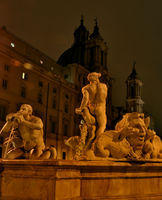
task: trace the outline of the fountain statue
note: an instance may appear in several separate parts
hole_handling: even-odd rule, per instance
[[[56,154],[56,149],[52,146],[48,148],[46,148],[44,143],[43,136],[43,124],[42,120],[38,117],[37,117],[31,114],[33,110],[31,106],[27,104],[23,104],[20,108],[20,110],[16,113],[11,113],[7,115],[6,119],[6,123],[1,130],[0,133],[4,132],[9,133],[9,135],[6,139],[4,143],[5,145],[5,151],[3,157],[3,158],[10,159],[22,158],[31,159],[56,159],[57,153]]]
[[[107,119],[106,116],[106,108],[107,86],[99,81],[100,73],[93,72],[89,74],[87,78],[90,83],[84,87],[82,89],[83,98],[80,107],[75,110],[77,115],[78,114],[82,115],[83,119],[79,125],[81,137],[74,136],[66,140],[65,144],[72,148],[74,154],[73,158],[76,160],[106,160],[111,158],[122,159],[127,159],[131,160],[135,159],[153,159],[155,158],[162,159],[162,143],[159,136],[157,136],[154,130],[149,129],[150,119],[149,117],[145,117],[143,113],[134,112],[130,113],[126,113],[123,117],[122,120],[117,123],[114,130],[105,131]]]

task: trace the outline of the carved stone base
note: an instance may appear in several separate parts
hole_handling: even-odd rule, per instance
[[[128,199],[133,200],[162,200],[162,160],[140,161],[129,162],[122,160],[113,160],[107,161],[53,161],[19,160],[0,160],[0,199],[3,200],[73,200],[118,200],[116,199],[124,200]]]

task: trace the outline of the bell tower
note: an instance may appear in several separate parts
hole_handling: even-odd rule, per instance
[[[108,48],[106,42],[105,43],[99,31],[99,29],[97,19],[95,19],[95,24],[93,32],[89,37],[89,39],[86,44],[86,50],[85,55],[86,53],[85,59],[85,63],[89,68],[90,71],[103,71],[105,68],[107,71],[107,54]]]
[[[141,97],[141,91],[143,83],[138,76],[135,66],[136,66],[136,62],[133,63],[133,68],[131,73],[128,77],[126,81],[127,89],[126,106],[127,113],[128,112],[137,112],[142,113],[143,111],[143,105],[144,103]]]

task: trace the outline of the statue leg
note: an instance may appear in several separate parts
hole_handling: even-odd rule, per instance
[[[94,126],[92,126],[88,128],[89,136],[86,147],[86,149],[89,149],[91,145],[92,141],[95,137],[96,126],[92,125]]]
[[[7,153],[6,159],[14,159],[18,158],[22,156],[24,156],[24,151],[20,149],[14,149],[16,150],[12,150]]]
[[[97,128],[96,135],[97,137],[105,131],[106,127],[107,119],[106,114],[104,110],[102,110],[102,106],[101,108],[96,110],[96,112],[95,112],[98,125],[98,130]]]

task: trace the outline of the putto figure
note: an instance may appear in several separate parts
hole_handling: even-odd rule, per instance
[[[88,74],[87,78],[90,83],[84,87],[82,89],[83,98],[81,104],[80,108],[76,108],[76,114],[83,113],[83,118],[85,118],[85,121],[92,121],[94,117],[95,116],[97,123],[96,137],[97,136],[98,136],[105,131],[107,121],[106,112],[106,107],[107,89],[108,91],[106,84],[100,82],[99,77],[100,79],[101,75],[100,73],[93,72],[89,74]]]
[[[39,159],[43,159],[56,158],[56,151],[54,147],[48,148],[50,149],[45,149],[45,146],[43,138],[43,124],[42,120],[38,117],[32,115],[33,110],[31,106],[27,104],[23,104],[20,108],[20,110],[16,113],[11,113],[7,115],[6,120],[7,121],[5,125],[2,129],[1,132],[10,132],[10,134],[8,138],[5,143],[6,143],[6,148],[4,158],[10,159],[21,158]],[[12,144],[13,148],[12,147],[9,151],[9,144]]]

